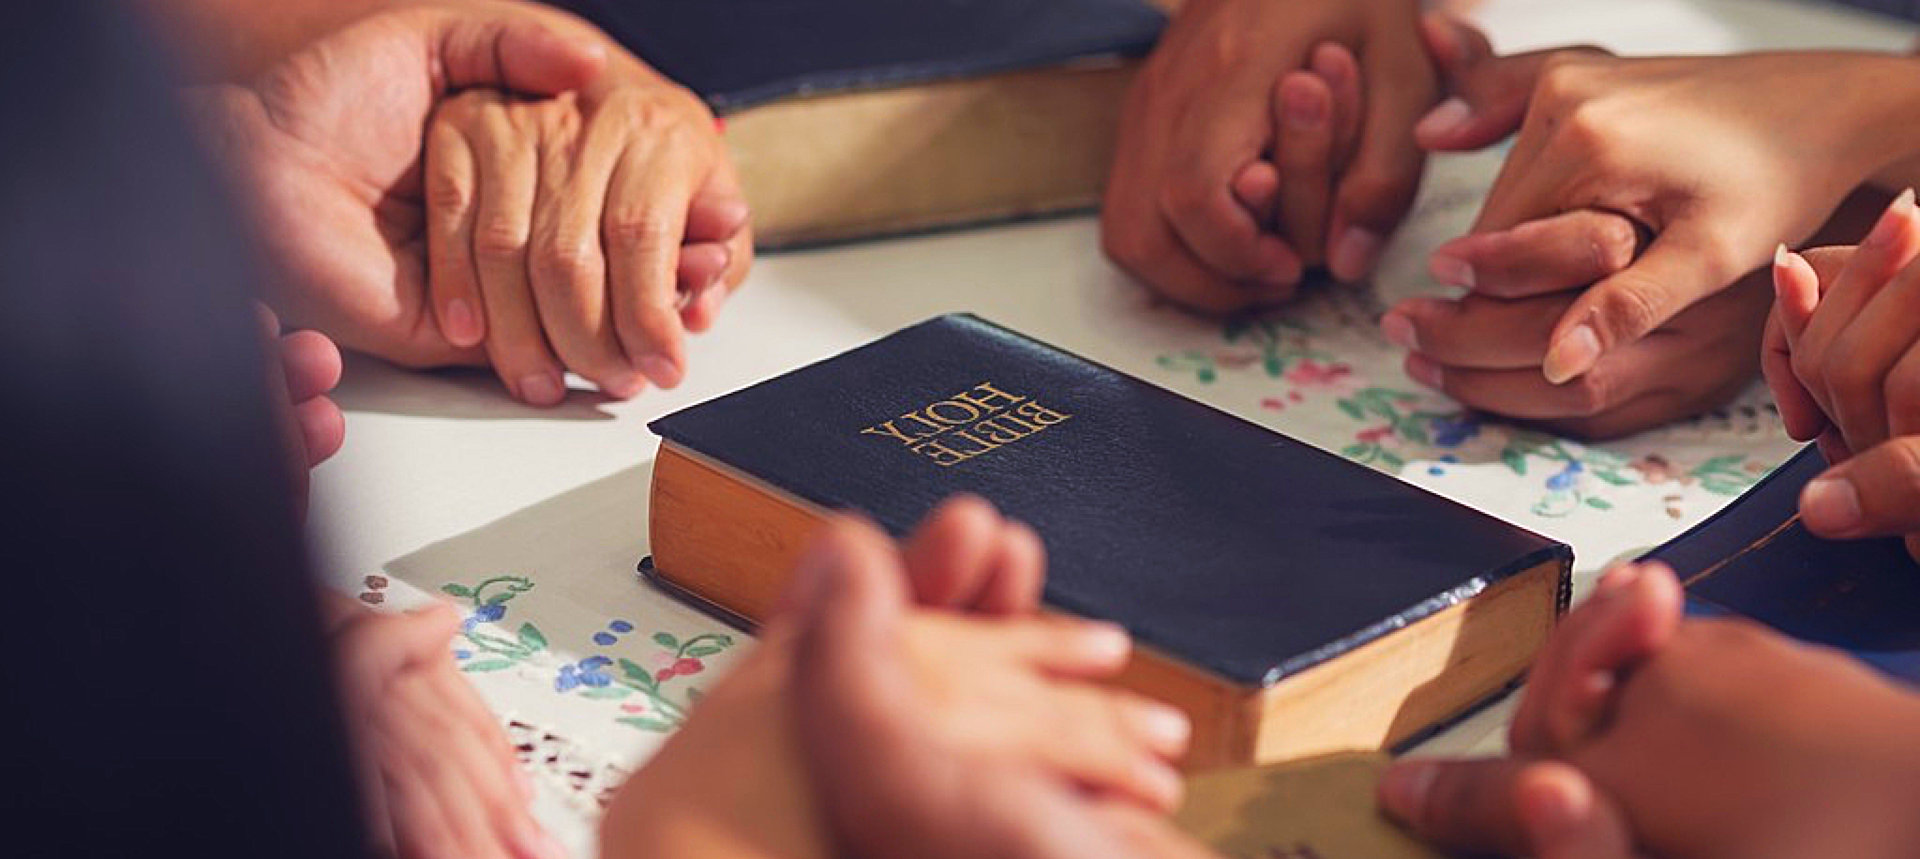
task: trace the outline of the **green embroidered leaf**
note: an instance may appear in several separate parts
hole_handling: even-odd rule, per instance
[[[1217,377],[1215,370],[1211,367],[1201,367],[1196,374],[1199,381],[1203,383],[1211,383],[1215,381]]]
[[[515,663],[511,660],[505,659],[486,659],[466,662],[462,664],[462,670],[471,673],[493,672],[513,667]]]
[[[1603,499],[1596,497],[1588,497],[1584,500],[1587,506],[1600,510],[1610,510],[1614,508],[1613,504]]]
[[[652,636],[652,641],[663,648],[675,649],[679,647],[679,642],[677,638],[669,633],[665,632],[658,632]]]
[[[672,732],[675,726],[671,723],[660,719],[649,717],[636,716],[617,719],[617,723],[631,726],[644,730],[660,733]]]
[[[1265,372],[1271,377],[1279,377],[1284,374],[1286,368],[1283,360],[1276,355],[1268,355],[1264,362]]]
[[[1350,399],[1340,399],[1337,404],[1341,411],[1354,420],[1364,420],[1364,414],[1360,406]]]
[[[716,645],[701,645],[687,649],[685,652],[685,656],[697,658],[715,655],[723,651],[724,648]]]
[[[1398,429],[1400,435],[1410,441],[1420,445],[1428,445],[1432,443],[1425,427],[1416,422],[1407,421],[1401,423]]]
[[[464,598],[469,598],[473,595],[473,591],[469,588],[463,585],[455,583],[448,583],[442,585],[440,589],[445,593],[455,597]]]
[[[518,628],[518,639],[522,645],[532,651],[544,650],[548,645],[548,641],[538,628],[529,622],[525,622]]]
[[[1388,467],[1397,471],[1401,469],[1405,466],[1405,461],[1399,456],[1390,451],[1381,450],[1379,457],[1379,461]]]
[[[1359,458],[1368,452],[1370,445],[1362,443],[1356,443],[1346,446],[1341,450],[1341,454],[1349,458]]]
[[[1501,456],[1503,463],[1517,475],[1524,476],[1527,472],[1526,455],[1513,447],[1508,447],[1502,451]]]
[[[602,687],[587,687],[580,693],[581,697],[597,700],[608,700],[625,698],[632,694],[633,690],[626,686],[611,685]]]
[[[510,588],[508,591],[497,593],[489,597],[485,600],[485,604],[490,605],[497,605],[505,603],[513,598],[517,593]]]
[[[626,679],[639,686],[650,690],[657,689],[657,683],[652,673],[628,658],[620,658],[617,663]]]
[[[1601,480],[1615,486],[1627,486],[1632,485],[1636,482],[1612,469],[1594,469],[1589,472]]]

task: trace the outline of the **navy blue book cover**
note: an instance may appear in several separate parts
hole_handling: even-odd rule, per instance
[[[1166,24],[1164,14],[1141,0],[698,0],[562,0],[556,3],[594,22],[658,70],[694,91],[723,113],[794,94],[902,85],[1048,65],[1092,56],[1145,54]]]
[[[1798,521],[1798,500],[1801,489],[1828,466],[1816,448],[1807,447],[1719,513],[1644,557],[1671,564],[1687,587],[1690,613],[1698,615],[1739,615],[1761,622],[1802,640],[1844,649],[1888,674],[1920,683],[1920,571],[1899,539],[1832,541],[1813,536]]]
[[[961,313],[936,318],[844,354],[660,419],[649,426],[664,438],[823,508],[865,511],[895,535],[904,534],[942,499],[960,491],[981,495],[1040,532],[1050,554],[1047,601],[1070,612],[1119,621],[1139,639],[1245,686],[1272,683],[1474,595],[1500,579],[1552,561],[1564,572],[1572,552],[1565,546],[1296,440]]]

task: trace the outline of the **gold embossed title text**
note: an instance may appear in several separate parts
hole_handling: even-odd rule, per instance
[[[1042,405],[1032,397],[1005,392],[990,382],[984,382],[883,423],[861,429],[861,433],[899,442],[909,451],[927,457],[941,467],[953,466],[1021,440],[1070,419],[1072,415]]]

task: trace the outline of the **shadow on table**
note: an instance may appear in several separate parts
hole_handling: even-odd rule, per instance
[[[345,368],[340,386],[330,396],[345,411],[424,417],[487,420],[612,420],[615,416],[599,406],[613,401],[597,392],[570,389],[566,400],[553,408],[538,408],[519,403],[509,395],[491,371],[472,367],[427,371],[410,371],[368,355],[345,353]]]

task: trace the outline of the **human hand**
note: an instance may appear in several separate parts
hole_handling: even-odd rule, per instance
[[[1336,278],[1356,281],[1372,270],[1385,239],[1412,203],[1424,161],[1408,137],[1415,120],[1437,97],[1437,78],[1420,45],[1414,0],[1303,0],[1281,4],[1247,0],[1201,0],[1182,7],[1130,91],[1102,216],[1102,243],[1108,255],[1172,302],[1220,314],[1289,298],[1309,263],[1324,259]],[[1273,228],[1289,231],[1278,237],[1236,194],[1248,167],[1269,159],[1285,177],[1253,182],[1275,186],[1281,195]],[[1364,109],[1344,117],[1336,106],[1363,101]],[[1329,42],[1348,47],[1344,61]]]
[[[1814,533],[1834,539],[1905,534],[1909,552],[1920,558],[1920,401],[1920,327],[1913,322],[1920,305],[1920,216],[1909,190],[1894,201],[1858,247],[1817,248],[1802,255],[1780,249],[1772,272],[1778,295],[1768,326],[1763,365],[1788,433],[1798,441],[1818,440],[1832,468],[1804,488],[1800,505],[1803,523]]]
[[[424,158],[428,269],[435,316],[448,341],[459,348],[483,344],[496,373],[519,398],[537,405],[556,404],[564,395],[563,370],[571,369],[619,399],[634,396],[650,381],[661,388],[678,385],[686,364],[684,333],[710,327],[729,292],[741,282],[753,256],[747,208],[709,110],[690,93],[623,55],[580,91],[534,100],[491,89],[472,89],[441,102],[428,125]]]
[[[1905,856],[1917,834],[1903,805],[1920,775],[1920,751],[1909,731],[1920,701],[1857,663],[1825,649],[1806,647],[1744,621],[1678,621],[1678,589],[1669,572],[1652,567],[1588,613],[1591,622],[1556,635],[1563,657],[1582,650],[1589,656],[1564,663],[1589,668],[1611,664],[1612,681],[1582,680],[1582,670],[1531,680],[1526,696],[1562,713],[1567,732],[1542,731],[1534,748],[1522,751],[1517,721],[1515,757],[1496,761],[1404,761],[1382,782],[1382,805],[1424,834],[1463,848],[1570,857],[1625,857],[1638,848],[1664,857]]]
[[[1520,133],[1474,227],[1474,233],[1499,233],[1576,213],[1611,213],[1645,229],[1651,238],[1637,258],[1619,251],[1625,232],[1617,223],[1586,229],[1564,224],[1571,251],[1594,259],[1587,269],[1598,280],[1566,306],[1552,325],[1540,367],[1544,379],[1558,385],[1595,369],[1604,357],[1641,339],[1762,264],[1777,241],[1802,241],[1823,223],[1850,191],[1896,156],[1879,130],[1887,107],[1881,98],[1833,99],[1835,90],[1855,91],[1902,68],[1902,58],[1863,54],[1773,53],[1711,58],[1619,59],[1589,48],[1496,57],[1477,30],[1436,15],[1423,26],[1431,51],[1457,94],[1421,120],[1417,138],[1431,150],[1453,150],[1483,147],[1518,129]],[[1580,286],[1560,279],[1506,276],[1452,245],[1435,252],[1434,273],[1446,282],[1514,297]],[[1600,229],[1605,245],[1578,241]]]
[[[293,481],[296,508],[303,517],[308,503],[309,470],[337,453],[344,441],[344,418],[338,406],[325,395],[338,384],[342,370],[340,353],[331,341],[316,331],[296,331],[282,335],[278,317],[264,305],[256,305],[273,364],[268,383],[275,396],[277,417],[289,456],[289,472]]]
[[[1184,716],[1088,683],[1117,671],[1129,654],[1124,634],[1104,624],[1015,614],[1038,583],[1037,539],[978,499],[959,498],[940,506],[900,551],[870,526],[844,518],[833,521],[815,543],[752,655],[698,704],[685,727],[616,795],[605,819],[606,856],[827,856],[844,846],[861,848],[863,855],[947,850],[956,855],[1049,856],[1139,836],[1120,856],[1154,845],[1185,845],[1148,808],[1164,809],[1174,801],[1179,782],[1167,764],[1185,742]],[[909,606],[907,587],[950,602]],[[953,613],[949,605],[1001,613],[997,616]],[[956,599],[967,593],[1001,594],[991,599]]]
[[[1151,812],[1172,810],[1181,784],[1168,762],[1183,753],[1188,725],[1179,711],[1090,684],[1116,674],[1128,657],[1124,633],[1107,625],[1059,618],[982,618],[929,612],[917,617],[905,611],[902,559],[873,526],[845,517],[834,520],[805,556],[793,587],[800,625],[793,706],[815,789],[844,846],[864,856],[1206,855]]]
[[[327,595],[332,640],[348,726],[360,756],[372,831],[403,859],[564,859],[565,851],[533,821],[528,805],[532,790],[518,769],[509,742],[491,712],[458,669],[447,646],[461,623],[457,614],[445,605],[400,615],[370,611],[342,594]]]

